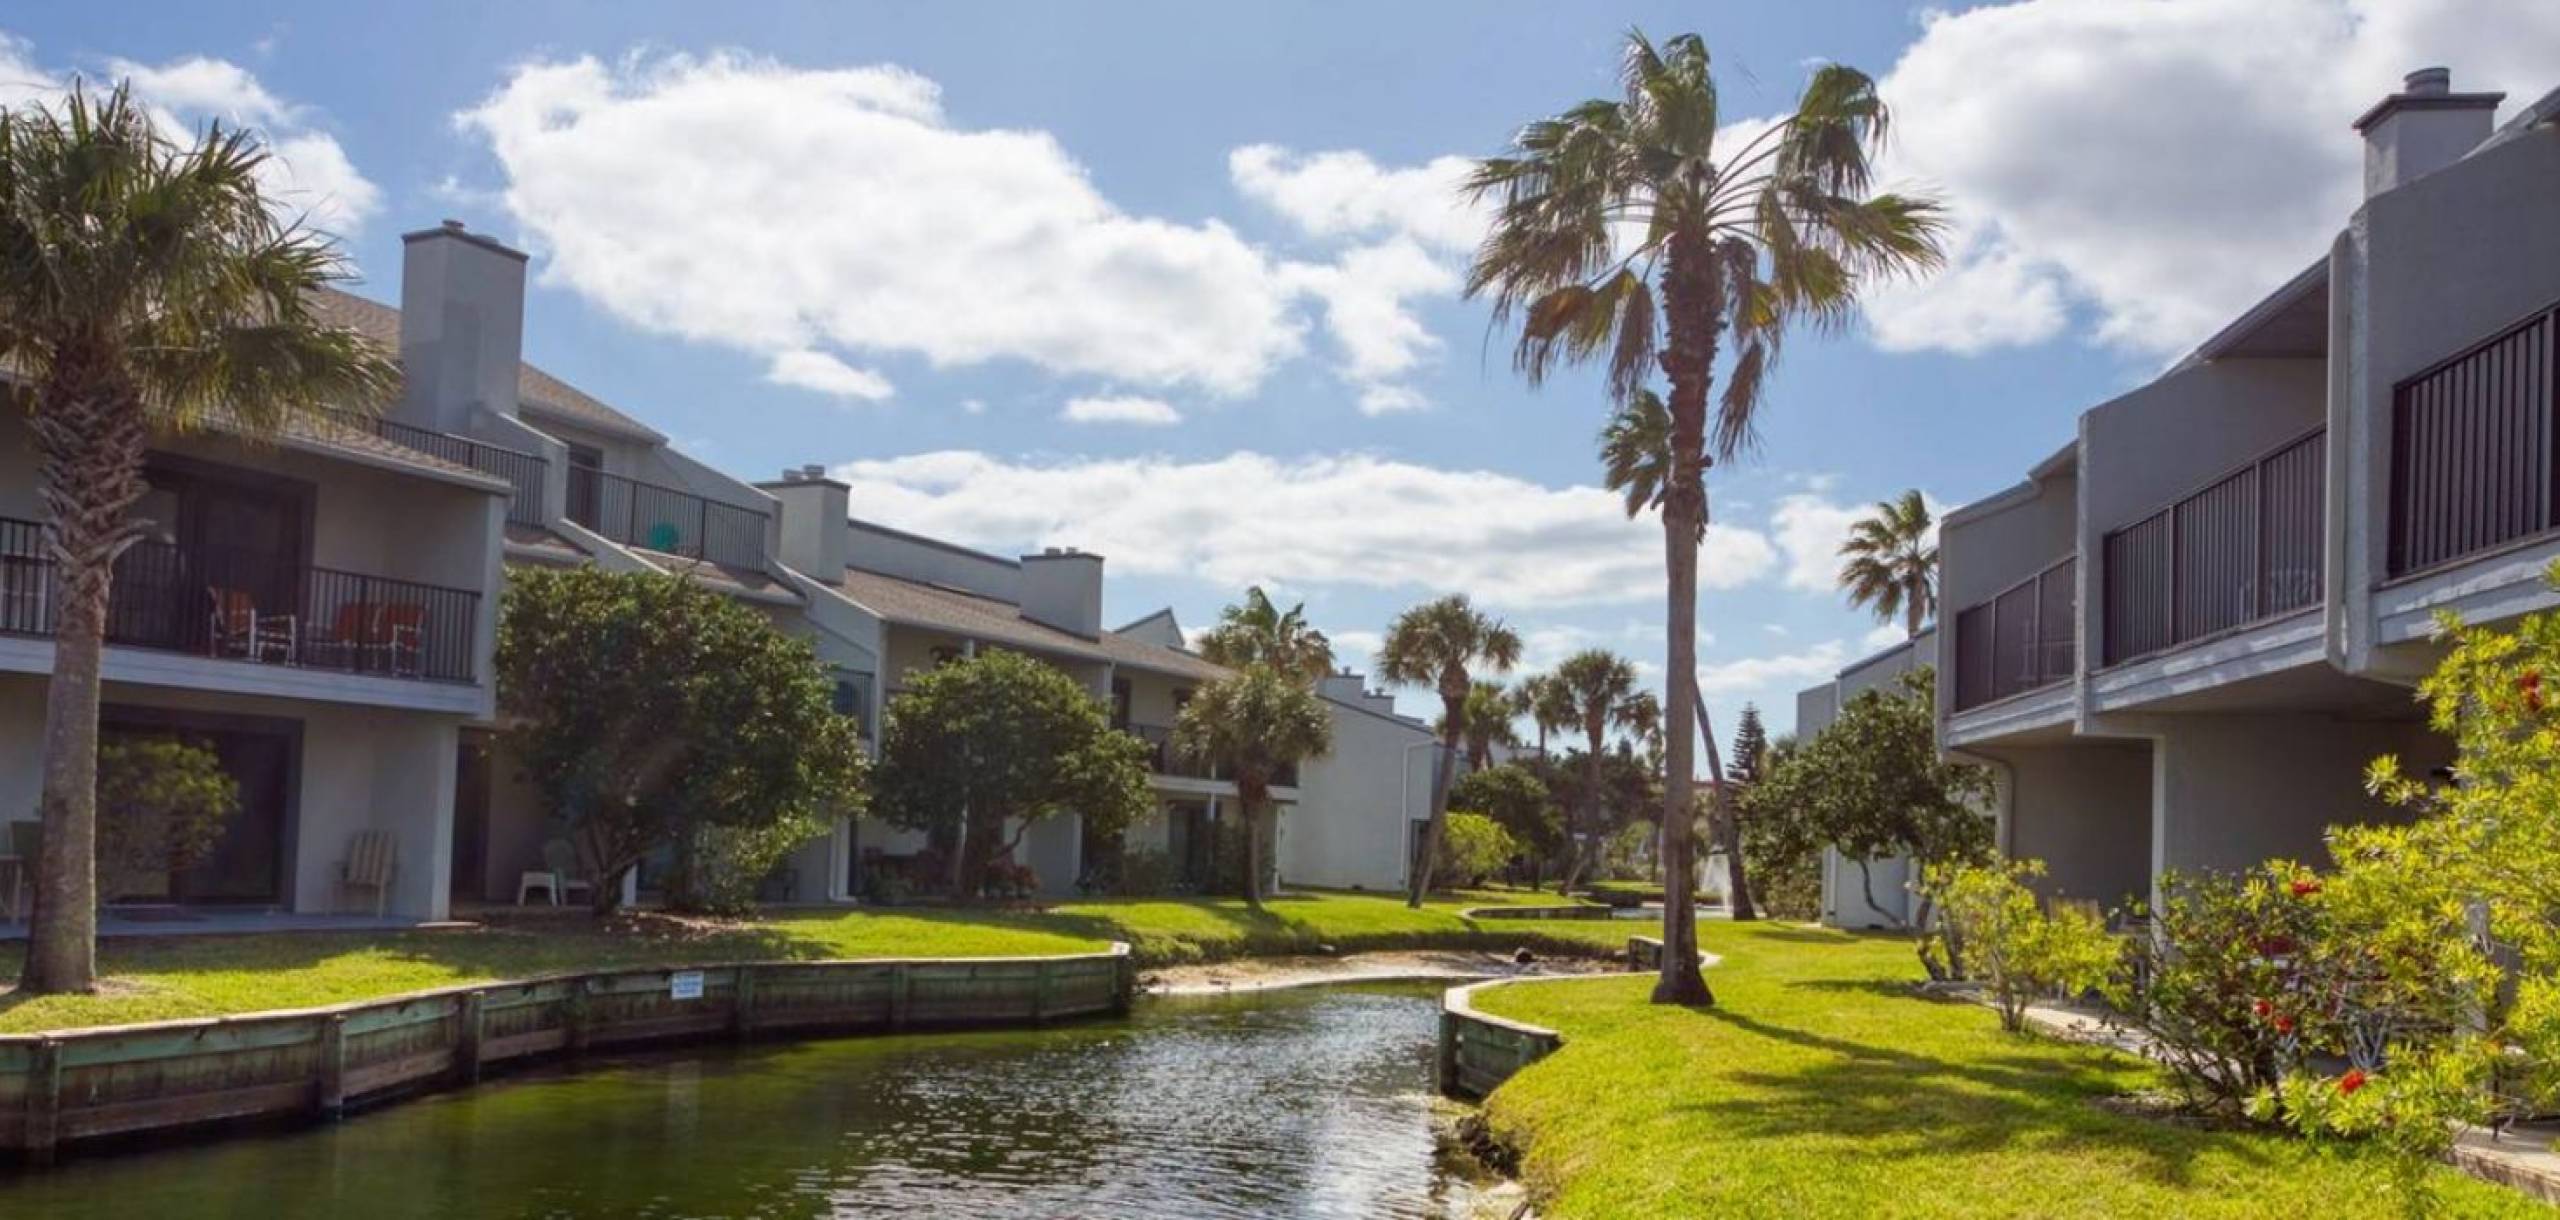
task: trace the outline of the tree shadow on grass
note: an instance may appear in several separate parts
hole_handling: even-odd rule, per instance
[[[1720,1073],[1737,1094],[1691,1103],[1680,1109],[1706,1116],[1716,1130],[1738,1139],[1832,1138],[1856,1147],[1861,1158],[1913,1159],[2014,1150],[2024,1145],[2057,1158],[2142,1156],[2142,1173],[2173,1188],[2192,1185],[2194,1159],[2215,1145],[2258,1169],[2273,1158],[2253,1139],[2210,1135],[2110,1112],[2093,1103],[2117,1091],[2119,1077],[2098,1059],[2020,1050],[1952,1058],[1817,1033],[1722,1008],[1692,1011],[1692,1019],[1719,1024],[1746,1040],[1761,1039],[1819,1053],[1819,1060],[1783,1071],[1737,1070]]]

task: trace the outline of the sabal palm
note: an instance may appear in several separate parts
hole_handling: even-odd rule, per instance
[[[1202,687],[1183,707],[1172,732],[1176,748],[1190,757],[1214,761],[1236,783],[1246,836],[1244,895],[1249,905],[1259,908],[1272,785],[1289,767],[1330,751],[1332,719],[1309,685],[1266,664],[1254,664]]]
[[[1717,147],[1723,118],[1704,40],[1685,34],[1658,47],[1636,31],[1627,38],[1618,99],[1593,99],[1519,129],[1508,154],[1479,162],[1467,189],[1498,207],[1469,275],[1468,294],[1490,296],[1497,319],[1521,322],[1514,364],[1535,385],[1562,363],[1605,359],[1612,398],[1631,404],[1658,369],[1668,384],[1653,489],[1633,497],[1662,511],[1666,545],[1669,685],[1665,793],[1665,864],[1676,873],[1692,866],[1687,816],[1693,777],[1697,549],[1708,521],[1704,477],[1711,455],[1729,457],[1753,444],[1763,387],[1790,325],[1840,326],[1851,320],[1862,282],[1937,263],[1941,216],[1930,200],[1872,190],[1870,160],[1889,128],[1887,112],[1867,75],[1835,63],[1815,68],[1793,111],[1728,150]],[[1696,967],[1687,884],[1673,884],[1666,908],[1665,969],[1655,997],[1667,1002],[1712,1002]],[[1729,345],[1722,393],[1708,409],[1720,356]]]
[[[1585,807],[1579,820],[1586,839],[1600,824],[1598,813],[1601,759],[1608,735],[1613,729],[1640,737],[1658,730],[1661,709],[1650,693],[1638,689],[1636,670],[1630,661],[1604,649],[1589,649],[1569,656],[1552,671],[1559,695],[1569,710],[1568,720],[1584,734],[1582,795]],[[1578,879],[1588,854],[1578,842],[1567,876],[1567,886]]]
[[[1872,610],[1881,622],[1902,615],[1908,637],[1916,637],[1937,611],[1937,568],[1939,551],[1935,541],[1935,521],[1919,490],[1910,488],[1895,499],[1877,502],[1872,513],[1857,520],[1838,552],[1844,561],[1837,578],[1854,605]]]
[[[309,293],[344,274],[339,255],[323,237],[278,221],[257,187],[266,152],[247,134],[211,125],[186,149],[169,142],[122,89],[101,98],[77,88],[64,99],[0,112],[0,363],[19,380],[13,395],[28,408],[57,583],[55,663],[48,683],[35,907],[21,987],[36,992],[90,989],[95,980],[95,787],[102,639],[115,559],[140,536],[129,510],[143,496],[145,447],[158,438],[216,428],[254,437],[274,434],[298,416],[325,406],[368,408],[387,397],[397,375],[388,361],[356,334],[324,325],[308,308]]]
[[[1475,669],[1505,674],[1517,663],[1523,644],[1517,633],[1500,620],[1475,609],[1465,594],[1455,594],[1408,609],[1393,621],[1378,655],[1379,673],[1388,681],[1431,688],[1442,698],[1441,747],[1436,765],[1424,840],[1411,867],[1407,905],[1418,909],[1430,885],[1432,867],[1444,831],[1447,800]]]
[[[1472,682],[1463,706],[1461,732],[1469,767],[1478,771],[1490,766],[1493,748],[1498,745],[1516,748],[1520,743],[1513,721],[1521,705],[1515,694],[1499,682],[1479,679]]]
[[[1224,607],[1219,624],[1204,634],[1199,643],[1201,655],[1214,663],[1236,669],[1261,664],[1310,687],[1331,672],[1335,660],[1329,639],[1307,621],[1302,602],[1282,612],[1260,586],[1248,587],[1243,603]]]

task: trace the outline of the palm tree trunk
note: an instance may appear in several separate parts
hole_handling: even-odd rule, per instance
[[[1246,875],[1243,882],[1243,894],[1249,908],[1259,912],[1263,904],[1262,886],[1263,866],[1262,808],[1267,795],[1257,781],[1239,784],[1239,802],[1242,806],[1245,845],[1244,858]]]
[[[39,810],[41,826],[29,947],[20,980],[20,990],[33,994],[91,991],[96,982],[96,779],[102,650],[115,560],[136,536],[127,511],[144,493],[142,470],[147,431],[140,405],[91,353],[64,351],[31,422],[38,450],[43,495],[53,523],[52,547],[60,595],[55,626],[56,654],[48,685]]]
[[[1454,731],[1444,731],[1438,758],[1435,762],[1433,785],[1424,839],[1417,860],[1413,862],[1408,899],[1408,908],[1419,909],[1430,887],[1436,855],[1443,833],[1446,805],[1452,782],[1452,774],[1460,747],[1459,734]],[[1455,705],[1451,705],[1446,721],[1453,725],[1457,723]]]
[[[1697,561],[1706,518],[1701,463],[1715,343],[1722,325],[1710,248],[1703,235],[1681,234],[1668,245],[1663,282],[1667,340],[1660,359],[1670,390],[1667,404],[1672,420],[1672,467],[1663,507],[1666,553],[1667,691],[1662,853],[1666,878],[1661,972],[1652,997],[1656,1004],[1711,1005],[1714,998],[1699,969],[1693,896],[1693,762],[1696,667]]]
[[[1925,620],[1922,599],[1923,589],[1917,581],[1905,591],[1907,639],[1915,639],[1921,632]]]

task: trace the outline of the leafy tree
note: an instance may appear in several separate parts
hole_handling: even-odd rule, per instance
[[[1667,555],[1668,719],[1663,813],[1665,868],[1682,877],[1690,871],[1698,552],[1708,521],[1704,475],[1711,454],[1729,458],[1751,447],[1763,387],[1789,325],[1836,327],[1853,319],[1858,291],[1873,278],[1934,266],[1942,217],[1933,202],[1871,190],[1870,156],[1884,143],[1888,115],[1868,76],[1841,64],[1815,68],[1794,110],[1726,151],[1716,146],[1727,127],[1703,39],[1683,34],[1658,47],[1638,32],[1628,35],[1618,100],[1594,99],[1518,129],[1508,154],[1479,162],[1467,185],[1474,196],[1498,201],[1493,224],[1469,274],[1468,293],[1492,297],[1496,319],[1522,322],[1514,364],[1535,385],[1561,363],[1606,359],[1610,394],[1619,404],[1636,404],[1657,368],[1669,385],[1655,451],[1665,458],[1644,501],[1662,511]],[[1688,885],[1670,886],[1659,1002],[1712,1003],[1697,968]],[[1709,401],[1722,347],[1732,346],[1710,436]]]
[[[1915,487],[1892,500],[1877,502],[1872,513],[1857,520],[1838,552],[1844,561],[1838,579],[1853,605],[1871,610],[1880,621],[1889,621],[1898,614],[1904,617],[1907,636],[1916,638],[1937,611],[1937,568],[1939,551],[1935,539],[1935,521],[1920,492]]]
[[[1487,815],[1454,809],[1448,816],[1448,835],[1443,841],[1439,870],[1455,884],[1473,886],[1498,873],[1519,850],[1519,844],[1500,824]]]
[[[1430,687],[1441,696],[1443,707],[1440,723],[1441,746],[1436,764],[1425,839],[1413,864],[1407,905],[1418,910],[1427,892],[1438,855],[1465,716],[1465,703],[1472,691],[1472,668],[1505,674],[1517,663],[1523,645],[1518,634],[1499,619],[1476,610],[1465,594],[1453,594],[1406,610],[1392,622],[1378,657],[1381,676],[1392,682]]]
[[[679,862],[670,900],[683,907],[727,903],[739,884],[750,886],[788,850],[824,832],[830,819],[861,811],[867,766],[854,722],[832,710],[832,681],[807,642],[785,635],[765,615],[677,575],[584,568],[511,571],[503,602],[498,649],[499,699],[528,776],[593,878],[599,913],[619,902],[621,877],[654,849],[674,848]],[[723,861],[745,878],[713,873]]]
[[[1483,814],[1500,826],[1530,863],[1532,888],[1539,884],[1541,864],[1559,853],[1565,846],[1563,825],[1553,793],[1532,766],[1514,762],[1470,772],[1457,781],[1450,797],[1451,807]]]
[[[1575,816],[1576,844],[1565,882],[1568,891],[1589,870],[1604,820],[1605,799],[1601,773],[1607,736],[1613,731],[1641,734],[1659,722],[1660,709],[1649,693],[1638,689],[1633,663],[1607,650],[1588,649],[1567,657],[1552,674],[1573,723],[1584,735],[1584,747],[1580,754],[1581,776],[1577,791],[1580,801]]]
[[[1327,636],[1307,623],[1302,602],[1282,613],[1259,585],[1248,588],[1243,604],[1224,607],[1219,625],[1209,630],[1200,640],[1200,655],[1216,664],[1237,670],[1259,664],[1310,687],[1330,673],[1335,659]]]
[[[1720,781],[1710,785],[1710,835],[1727,863],[1731,891],[1727,907],[1734,921],[1757,920],[1757,888],[1745,848],[1747,809],[1745,794],[1761,775],[1767,748],[1766,735],[1755,705],[1746,703],[1736,725],[1733,760],[1723,766]],[[1703,705],[1698,714],[1707,741],[1710,769],[1718,766],[1709,720]]]
[[[95,985],[99,669],[115,559],[141,536],[129,510],[145,494],[144,451],[156,439],[219,428],[253,438],[269,438],[326,406],[369,409],[388,398],[397,376],[392,364],[352,332],[322,324],[307,304],[312,291],[347,274],[339,254],[323,236],[280,221],[258,184],[268,154],[251,135],[214,124],[183,149],[166,139],[122,88],[101,99],[76,86],[67,98],[0,112],[0,359],[23,387],[5,392],[29,413],[54,575],[55,659],[48,681],[39,806],[42,828],[30,938],[19,986],[28,993],[87,991]]]
[[[1614,842],[1631,827],[1642,825],[1646,836],[1654,835],[1652,818],[1659,812],[1660,772],[1623,740],[1600,754],[1595,768],[1590,755],[1581,749],[1569,750],[1555,771],[1553,787],[1566,811],[1573,842],[1567,846],[1565,867],[1571,875],[1560,884],[1558,893],[1570,893],[1606,864]],[[1650,852],[1650,838],[1640,840]]]
[[[1492,765],[1492,752],[1496,745],[1517,748],[1521,743],[1513,723],[1519,709],[1519,699],[1499,682],[1479,679],[1472,682],[1463,707],[1460,735],[1463,739],[1468,768],[1478,771]],[[1435,724],[1435,730],[1445,732],[1446,725]]]
[[[1110,727],[1105,706],[1074,678],[1049,665],[1010,651],[988,648],[916,676],[887,709],[881,754],[873,785],[877,814],[894,826],[928,832],[944,849],[954,897],[968,899],[986,890],[991,867],[1009,859],[1031,826],[1046,818],[1076,814],[1095,835],[1115,835],[1150,809],[1145,742]]]
[[[1270,787],[1289,768],[1330,751],[1332,717],[1309,686],[1270,667],[1256,664],[1202,687],[1182,709],[1174,729],[1175,747],[1192,757],[1213,760],[1237,786],[1245,837],[1243,892],[1249,906],[1259,910],[1269,823],[1274,811]]]
[[[1807,820],[1774,799],[1772,792],[1756,781],[1739,789],[1735,798],[1742,814],[1742,851],[1747,862],[1755,898],[1775,917],[1806,920],[1821,916],[1821,853],[1825,844]],[[1791,736],[1783,736],[1771,742],[1760,769],[1762,779],[1796,754],[1796,740]]]
[[[1787,812],[1815,842],[1836,845],[1860,870],[1864,897],[1871,910],[1890,915],[1875,900],[1868,859],[1907,854],[1925,868],[1984,861],[1991,851],[1990,825],[1980,811],[1992,793],[1990,775],[1983,768],[1943,760],[1936,746],[1933,670],[1925,667],[1904,676],[1897,691],[1867,690],[1847,702],[1836,721],[1782,762],[1756,788],[1755,799]],[[1928,925],[1930,902],[1925,890],[1919,923]]]
[[[2044,872],[2042,861],[2022,860],[1988,864],[1938,865],[1923,882],[1943,906],[1947,936],[1926,943],[1944,974],[1972,973],[1984,980],[2006,1032],[2025,1032],[2025,1008],[2039,996],[2076,996],[2111,980],[2121,952],[2099,915],[2073,906],[2045,909],[2027,883]],[[1963,945],[1963,962],[1959,964],[1950,945]]]
[[[99,750],[99,815],[97,859],[102,898],[160,893],[172,874],[201,861],[219,842],[225,823],[241,809],[238,782],[224,770],[218,757],[203,744],[162,737],[136,737],[102,743]]]

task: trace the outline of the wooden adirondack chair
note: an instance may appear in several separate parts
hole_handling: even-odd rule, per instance
[[[347,857],[341,864],[339,884],[340,891],[371,888],[376,895],[375,916],[380,917],[387,913],[388,890],[396,875],[396,841],[388,830],[368,829],[357,833],[351,841]]]

